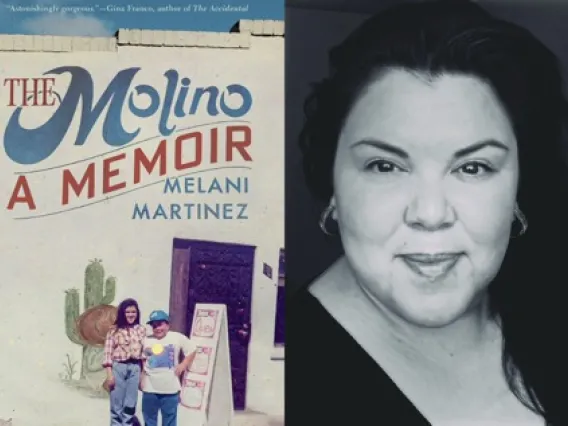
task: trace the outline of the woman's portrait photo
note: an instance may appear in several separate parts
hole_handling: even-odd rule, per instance
[[[380,7],[324,52],[327,66],[303,99],[290,98],[287,109],[303,112],[296,132],[287,136],[288,150],[296,150],[298,161],[287,168],[310,192],[318,219],[299,201],[287,217],[288,253],[304,250],[308,255],[289,258],[289,269],[296,282],[288,283],[286,371],[287,424],[294,426],[331,425],[568,426],[564,298],[568,208],[568,141],[566,133],[568,106],[564,93],[565,68],[560,53],[529,28],[494,12],[482,2],[437,0],[414,2],[401,1],[389,7]],[[300,42],[294,43],[295,19],[288,20],[291,45],[287,47],[287,61],[293,69],[291,81],[302,69],[294,56]],[[330,251],[325,245],[337,248],[337,254],[316,269],[307,259]],[[545,31],[546,21],[524,11],[526,17]],[[293,205],[294,187],[288,183],[287,206]],[[309,237],[318,227],[319,239]],[[545,16],[555,15],[551,5]]]

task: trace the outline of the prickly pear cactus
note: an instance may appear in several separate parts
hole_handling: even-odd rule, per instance
[[[80,378],[85,379],[87,375],[102,370],[102,362],[104,354],[103,341],[88,341],[83,337],[84,333],[78,327],[80,322],[82,327],[90,326],[96,329],[108,328],[108,316],[90,315],[94,319],[106,318],[102,328],[99,324],[86,324],[80,319],[98,310],[117,310],[109,305],[114,300],[116,288],[116,281],[114,277],[108,277],[105,281],[105,273],[101,259],[93,259],[85,269],[84,290],[84,312],[80,313],[80,297],[78,289],[70,289],[65,292],[65,328],[68,338],[73,342],[83,347],[83,351]]]

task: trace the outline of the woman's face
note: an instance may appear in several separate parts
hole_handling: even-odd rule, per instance
[[[435,327],[450,324],[477,302],[499,270],[509,242],[518,180],[517,146],[512,127],[498,100],[489,86],[474,77],[446,74],[431,79],[396,68],[381,75],[362,92],[347,118],[339,140],[334,169],[335,213],[347,258],[357,279],[373,297],[396,314],[417,325]]]
[[[130,306],[125,309],[125,316],[128,323],[129,324],[133,324],[136,320],[138,316],[138,312],[135,306]]]

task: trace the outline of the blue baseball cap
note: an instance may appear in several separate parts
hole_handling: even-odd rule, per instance
[[[150,324],[154,322],[160,321],[164,321],[169,322],[169,316],[165,311],[161,310],[156,310],[150,313],[149,319],[146,324]]]

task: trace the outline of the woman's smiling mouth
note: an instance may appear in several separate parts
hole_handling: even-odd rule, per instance
[[[403,254],[399,256],[410,269],[418,275],[431,280],[435,280],[441,278],[449,273],[454,267],[463,254],[464,253],[436,253],[432,254],[422,253]]]

